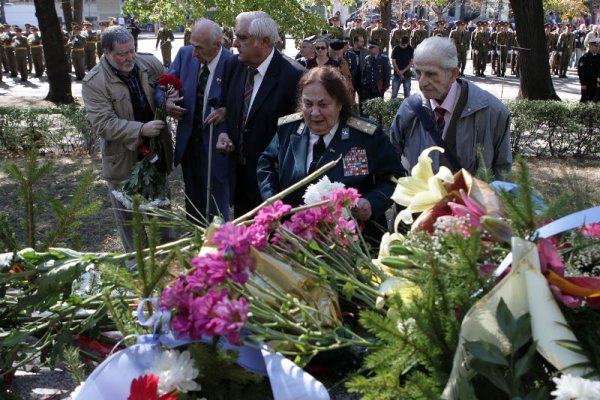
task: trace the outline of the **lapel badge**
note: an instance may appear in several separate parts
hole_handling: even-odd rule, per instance
[[[221,79],[219,76],[217,79],[216,77],[216,81],[217,85],[221,85],[222,80]]]
[[[341,132],[341,140],[348,140],[350,138],[350,134],[349,129],[348,127],[344,127]]]
[[[303,122],[302,121],[298,128],[296,132],[297,135],[302,135],[303,132],[305,127],[305,123]]]

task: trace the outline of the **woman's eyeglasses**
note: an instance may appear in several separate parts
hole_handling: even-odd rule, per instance
[[[328,48],[326,47],[316,46],[315,49],[318,50],[324,50]]]

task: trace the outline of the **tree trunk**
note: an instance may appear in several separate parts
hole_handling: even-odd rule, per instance
[[[71,90],[71,80],[69,74],[66,56],[63,46],[62,37],[58,18],[53,0],[34,0],[36,14],[43,39],[42,43],[46,61],[46,65],[49,84],[49,91],[45,99],[58,104],[70,104],[74,103]]]
[[[73,0],[73,13],[74,21],[81,25],[83,22],[83,0]]]
[[[6,22],[5,7],[4,9],[5,0],[0,0],[0,23],[4,24]]]
[[[72,10],[71,1],[69,0],[62,0],[61,3],[62,4],[64,21],[66,28],[67,31],[70,32],[72,31],[71,26],[72,21],[73,23],[73,14]]]
[[[392,15],[392,1],[390,0],[381,0],[380,3],[380,10],[382,22],[382,26],[389,31],[390,31],[390,23]]]
[[[520,78],[520,89],[517,98],[535,100],[560,100],[554,89],[550,73],[548,48],[547,50],[544,28],[543,0],[510,0],[517,29],[517,36],[520,49],[519,54]]]

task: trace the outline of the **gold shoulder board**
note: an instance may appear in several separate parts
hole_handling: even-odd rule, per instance
[[[347,121],[347,125],[358,130],[368,134],[369,135],[373,135],[377,128],[377,126],[375,123],[354,117],[350,117]]]
[[[302,113],[296,113],[281,117],[278,120],[278,126],[284,125],[293,122],[303,119]]]

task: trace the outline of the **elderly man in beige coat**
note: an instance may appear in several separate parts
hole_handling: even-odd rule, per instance
[[[102,139],[102,164],[103,176],[108,185],[109,193],[119,227],[119,231],[125,250],[129,252],[134,250],[132,230],[130,225],[131,213],[123,209],[123,205],[115,198],[112,192],[129,176],[133,166],[139,156],[138,149],[143,143],[145,138],[160,136],[164,148],[163,163],[168,174],[172,165],[172,141],[165,122],[154,119],[154,91],[164,70],[159,60],[152,55],[136,54],[132,35],[125,27],[115,26],[106,29],[102,36],[103,58],[85,77],[82,88],[82,95],[91,125],[96,134]],[[161,230],[161,240],[166,241],[172,239],[172,230]]]

